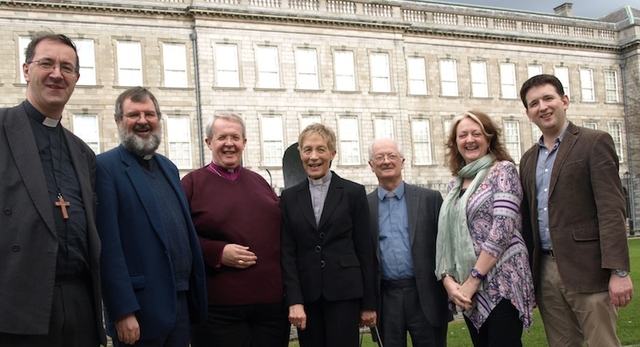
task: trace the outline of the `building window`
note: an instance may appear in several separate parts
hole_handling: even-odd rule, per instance
[[[300,117],[300,132],[301,132],[308,126],[315,123],[321,123],[321,119],[320,115],[304,115]]]
[[[423,119],[414,119],[412,122],[412,131],[414,151],[414,165],[428,165],[432,164],[431,140],[430,131],[430,125],[429,120]]]
[[[540,130],[535,124],[531,124],[532,134],[532,139],[533,144],[537,144],[539,140],[540,140],[542,136],[542,132]]]
[[[163,43],[164,82],[164,87],[172,87],[183,88],[188,86],[187,77],[186,45],[184,44]]]
[[[521,150],[519,128],[519,122],[515,121],[504,121],[504,133],[505,145],[508,152],[514,160],[516,164],[518,164],[521,156]]]
[[[371,77],[372,88],[370,89],[374,92],[385,92],[387,93],[391,91],[390,86],[390,78],[389,57],[387,53],[371,53],[370,57]]]
[[[595,122],[584,122],[583,125],[586,128],[590,129],[597,130],[597,123]]]
[[[359,138],[358,119],[354,116],[342,116],[339,120],[339,141],[340,149],[339,149],[341,164],[346,165],[361,165],[361,160]]]
[[[310,49],[306,48],[304,49],[297,49],[296,52],[297,85],[299,89],[310,89],[315,90],[319,89],[318,69],[316,49]]]
[[[613,140],[615,146],[616,154],[618,155],[619,161],[619,162],[623,162],[622,139],[622,135],[621,124],[617,122],[608,122],[608,126],[609,132]]]
[[[456,61],[451,59],[441,59],[440,62],[441,93],[442,96],[458,96],[458,89],[457,74]]]
[[[541,65],[533,64],[527,66],[528,78],[539,75],[543,73],[543,70]]]
[[[506,99],[514,99],[518,97],[517,92],[517,86],[516,77],[515,64],[511,63],[501,63],[500,66],[501,96]]]
[[[75,43],[80,63],[79,74],[80,72],[80,77],[77,83],[79,85],[96,85],[96,72],[95,59],[94,40],[77,39],[73,41]]]
[[[258,48],[258,59],[257,63],[258,67],[258,84],[259,88],[280,88],[279,60],[277,47],[263,46]]]
[[[427,88],[426,74],[425,59],[421,57],[411,57],[407,59],[407,63],[408,83],[409,94],[414,95],[425,95],[428,93]]]
[[[21,37],[23,36],[19,37],[18,46],[19,53],[18,62],[18,73],[20,77],[20,81],[22,84],[26,84],[26,81],[24,77],[23,69],[23,65],[26,61],[26,56],[25,52],[27,47],[31,40],[31,38],[29,37]]]
[[[555,76],[559,79],[563,86],[565,95],[568,97],[570,97],[569,73],[569,69],[566,67],[555,67]]]
[[[582,101],[590,102],[595,101],[594,87],[593,74],[593,70],[589,69],[580,69],[581,93]]]
[[[339,91],[355,91],[355,80],[354,57],[352,51],[335,51],[334,54],[335,78],[335,89]]]
[[[443,120],[443,126],[444,140],[445,142],[449,140],[448,139],[450,135],[452,124],[452,119],[447,119]]]
[[[375,117],[374,120],[374,139],[384,138],[388,138],[393,139],[394,135],[393,117]]]
[[[471,97],[488,97],[487,75],[486,72],[486,63],[481,61],[474,61],[470,63],[471,75]]]
[[[262,125],[263,155],[263,162],[264,166],[278,167],[282,166],[282,159],[284,152],[284,143],[282,123],[282,116],[278,115],[264,115],[261,120]]]
[[[119,41],[117,42],[118,76],[118,85],[123,86],[143,86],[142,66],[141,47],[139,42]]]
[[[215,47],[215,55],[216,81],[217,87],[223,87],[236,88],[240,86],[238,57],[237,50],[237,45],[233,44],[217,44]]]
[[[616,103],[619,101],[618,96],[618,87],[617,72],[614,70],[607,70],[604,72],[605,76],[605,102]]]
[[[99,134],[99,130],[98,117],[95,115],[88,115],[85,114],[81,115],[73,115],[73,133],[84,141],[96,154],[100,153],[100,148],[99,143],[100,139]]]
[[[168,116],[167,120],[169,151],[169,157],[179,169],[188,169],[192,168],[191,138],[190,131],[190,117],[186,116]]]

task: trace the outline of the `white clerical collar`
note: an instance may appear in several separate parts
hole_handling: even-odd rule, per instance
[[[59,124],[60,120],[58,119],[53,119],[45,116],[43,122],[42,120],[42,124],[48,127],[54,128]]]
[[[149,154],[145,155],[143,157],[142,156],[143,160],[150,160],[152,159],[154,154]]]
[[[313,179],[309,177],[308,178],[310,182],[313,186],[317,186],[321,185],[330,181],[332,176],[331,171],[329,171],[325,176],[319,179]]]

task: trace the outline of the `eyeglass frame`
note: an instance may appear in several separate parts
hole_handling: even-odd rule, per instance
[[[397,161],[403,159],[405,159],[399,154],[401,153],[393,152],[391,153],[383,154],[379,154],[370,159],[370,161],[375,163],[378,164],[383,163],[386,159],[390,161]]]
[[[42,58],[38,60],[34,60],[25,63],[29,64],[36,63],[37,67],[49,73],[54,71],[57,65],[61,74],[65,76],[72,77],[79,75],[79,69],[71,64],[62,63],[56,64],[52,59],[48,58]],[[70,72],[64,70],[72,70]]]

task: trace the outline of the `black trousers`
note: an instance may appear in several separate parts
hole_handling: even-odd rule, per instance
[[[270,304],[236,305],[225,306],[219,305],[210,305],[206,324],[192,327],[191,334],[191,347],[210,347],[214,346],[235,347],[288,347],[290,325],[288,318],[288,309],[284,307],[284,302]]]
[[[301,347],[358,347],[359,345],[360,299],[356,299],[340,301],[327,301],[322,296],[319,300],[309,303],[304,303],[304,307],[307,318],[306,329],[303,331],[298,329],[299,342]]]
[[[21,335],[0,333],[0,347],[96,347],[100,345],[98,328],[94,314],[93,293],[90,279],[82,277],[74,279],[57,282],[54,288],[53,302],[48,335]]]
[[[472,322],[465,316],[465,321],[469,330],[474,347],[522,347],[521,339],[523,328],[522,322],[519,318],[519,311],[513,306],[509,300],[502,299],[498,304],[491,312],[487,319],[481,327],[479,331],[475,328]]]

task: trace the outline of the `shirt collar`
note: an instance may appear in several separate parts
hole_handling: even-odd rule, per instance
[[[391,191],[395,193],[397,199],[402,199],[403,196],[405,192],[405,188],[404,181],[402,181],[396,188]],[[378,198],[380,201],[384,200],[384,199],[386,195],[389,191],[388,191],[383,188],[379,186],[378,185],[377,194]]]
[[[309,177],[307,177],[311,186],[316,186],[323,185],[331,181],[332,174],[330,170],[326,175],[319,179],[312,179]]]
[[[60,122],[60,119],[56,120],[45,116],[39,111],[27,100],[25,100],[24,104],[26,112],[30,117],[38,123],[42,124],[47,127],[53,128],[57,127]]]
[[[559,145],[562,141],[568,127],[569,123],[568,121],[567,123],[562,131],[558,137],[555,142],[556,146],[560,146]],[[539,147],[545,147],[544,142],[544,135],[542,135],[539,139],[537,143]]]

